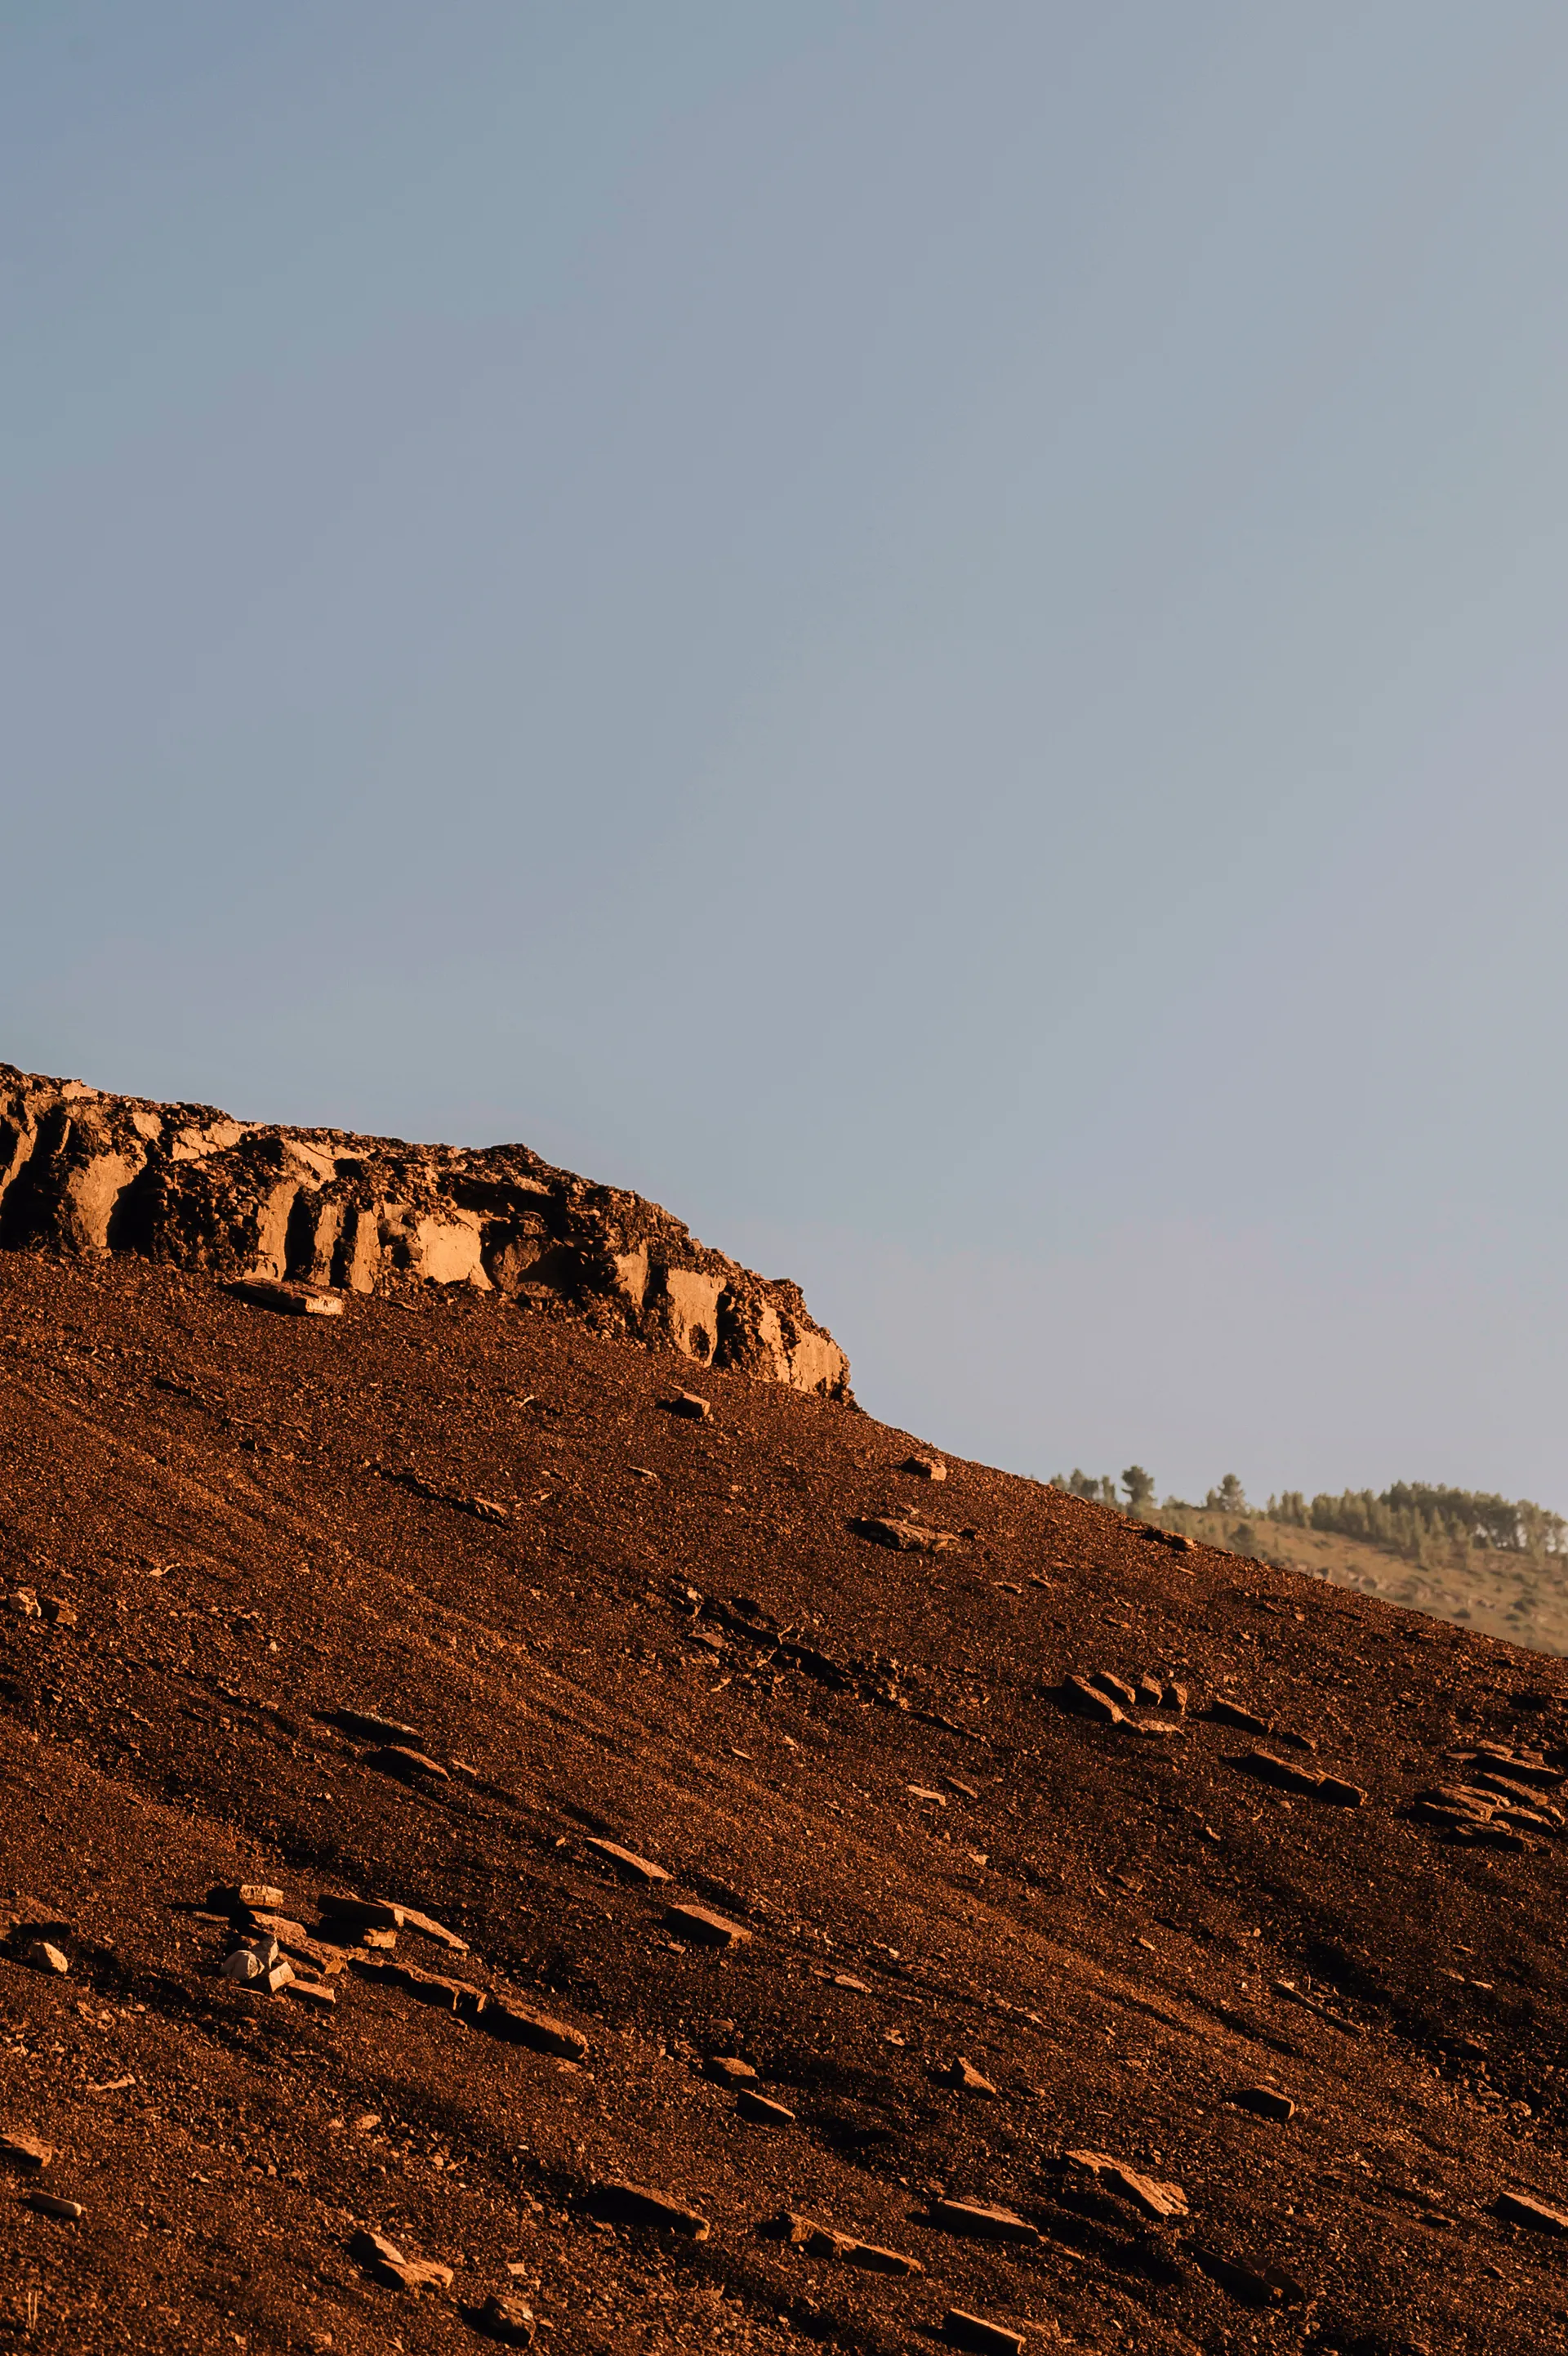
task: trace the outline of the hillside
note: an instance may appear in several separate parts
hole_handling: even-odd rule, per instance
[[[533,2341],[560,2356],[837,2348],[869,2356],[943,2346],[1519,2355],[1566,2348],[1562,1815],[1568,1687],[1558,1664],[1331,1585],[1169,1537],[1045,1486],[949,1458],[828,1397],[484,1289],[390,1273],[334,1316],[288,1314],[204,1269],[37,1248],[0,1252],[0,2350],[441,2351]],[[224,1976],[243,1935],[291,1967],[275,1992]]]
[[[1161,1524],[1189,1532],[1204,1543],[1249,1555],[1518,1644],[1536,1652],[1568,1656],[1568,1559],[1547,1561],[1495,1548],[1470,1548],[1460,1562],[1417,1566],[1391,1549],[1342,1535],[1309,1528],[1250,1511],[1244,1515],[1186,1508],[1160,1512]]]

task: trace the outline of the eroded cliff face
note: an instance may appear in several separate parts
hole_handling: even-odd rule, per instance
[[[848,1361],[788,1280],[764,1279],[699,1242],[659,1205],[549,1166],[521,1144],[470,1151],[338,1132],[241,1122],[206,1106],[158,1104],[0,1066],[0,1248],[50,1248],[82,1256],[123,1251],[221,1279],[267,1277],[366,1294],[411,1282],[462,1283],[682,1354],[827,1397],[848,1397]]]

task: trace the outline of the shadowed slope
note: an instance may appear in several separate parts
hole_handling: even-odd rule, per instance
[[[484,2304],[497,2293],[549,2319],[553,2351],[934,2347],[949,2308],[976,2312],[1040,2346],[1538,2351],[1564,2346],[1562,2243],[1499,2197],[1561,2204],[1561,1841],[1552,1792],[1568,1748],[1560,1665],[1155,1533],[1046,1488],[951,1460],[940,1483],[903,1467],[912,1443],[844,1405],[608,1340],[464,1290],[356,1301],[339,1321],[281,1318],[166,1268],[0,1255],[0,1907],[20,1925],[0,1955],[0,2127],[54,2147],[48,2169],[5,2177],[0,2347],[83,2349],[477,2349]],[[218,1971],[237,1935],[208,1893],[237,1882],[274,1886],[303,1978],[347,1955],[323,1998],[251,1993]],[[320,1901],[347,1891],[422,1910],[467,1950],[405,1923],[389,1948]],[[364,2229],[453,2272],[416,2293],[351,2240]],[[636,2222],[621,2180],[653,2189],[709,2230]],[[39,2191],[83,2204],[74,2222],[25,2206]],[[699,1380],[709,1419],[667,1411]]]

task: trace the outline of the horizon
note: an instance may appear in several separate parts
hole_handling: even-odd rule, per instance
[[[1567,1506],[1568,1260],[1558,1179],[1568,1128],[1549,1080],[1560,1026],[1568,486],[1561,448],[1563,18],[1543,6],[1380,5],[1266,22],[1243,8],[872,5],[513,12],[486,0],[202,19],[158,0],[131,21],[95,0],[0,33],[12,363],[4,392],[9,913],[0,955],[5,1057],[120,1094],[211,1102],[241,1118],[468,1143],[507,1141],[661,1203],[716,1248],[799,1282],[877,1417],[1019,1472],[1147,1464],[1162,1494],[1373,1488],[1413,1477]]]

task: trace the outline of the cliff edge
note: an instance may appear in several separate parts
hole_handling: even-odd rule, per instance
[[[831,1398],[848,1397],[848,1361],[788,1280],[767,1280],[701,1243],[659,1205],[549,1165],[521,1143],[473,1150],[239,1120],[206,1105],[155,1103],[0,1065],[0,1248],[51,1248],[77,1256],[124,1253],[226,1280],[259,1279],[367,1295],[410,1283],[461,1284],[692,1358]]]

